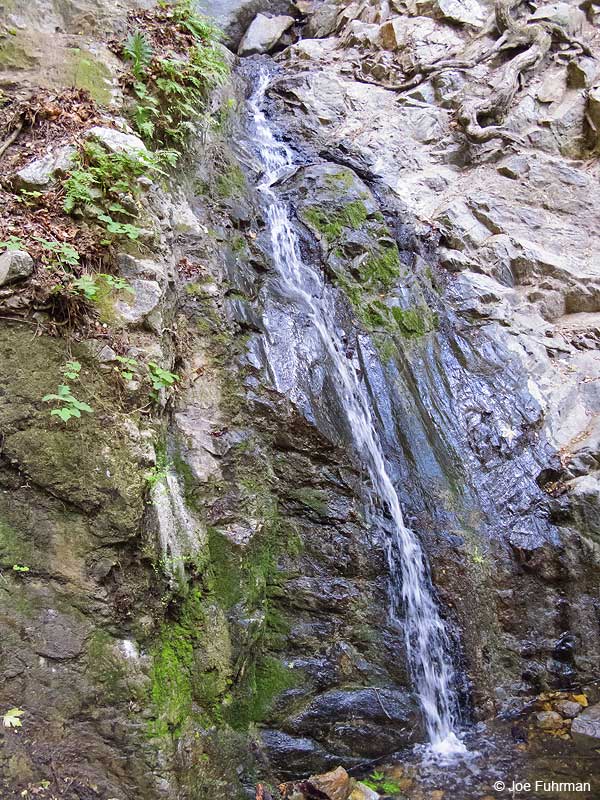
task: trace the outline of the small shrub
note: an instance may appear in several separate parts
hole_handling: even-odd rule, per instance
[[[153,362],[149,362],[148,367],[152,388],[151,395],[154,400],[158,400],[159,392],[163,389],[169,389],[179,380],[179,376],[169,371],[162,368],[157,364]]]
[[[63,422],[67,422],[72,418],[81,418],[81,412],[93,413],[93,410],[87,403],[79,401],[72,393],[69,385],[65,383],[58,386],[57,394],[51,394],[45,395],[42,399],[43,402],[51,402],[58,404],[50,412],[51,416],[58,416]],[[76,361],[68,361],[63,371],[65,379],[72,381],[79,379],[81,368],[81,364]]]

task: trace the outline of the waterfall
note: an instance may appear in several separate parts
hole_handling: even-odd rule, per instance
[[[294,165],[292,152],[285,144],[277,140],[262,110],[269,77],[261,72],[256,89],[249,102],[254,124],[255,144],[264,172],[259,189],[264,197],[275,265],[287,294],[301,304],[307,320],[315,328],[330,359],[340,401],[347,415],[357,454],[367,470],[374,490],[389,511],[393,524],[393,533],[386,540],[387,556],[391,573],[390,612],[393,624],[404,627],[408,659],[432,751],[449,754],[465,752],[464,746],[457,736],[458,702],[454,688],[455,680],[448,635],[438,609],[423,552],[417,535],[405,525],[398,496],[393,484],[373,418],[367,394],[352,361],[347,358],[343,341],[334,324],[333,290],[302,261],[298,240],[286,204],[277,198],[273,187]],[[305,287],[312,284],[317,290],[308,292]]]

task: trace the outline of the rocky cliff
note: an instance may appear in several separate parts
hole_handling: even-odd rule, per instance
[[[274,129],[294,150],[295,164],[274,188],[291,210],[304,261],[335,287],[334,320],[366,391],[407,522],[420,538],[451,641],[465,726],[519,714],[535,696],[555,691],[596,702],[600,651],[598,489],[599,270],[597,257],[597,36],[593,4],[490,2],[214,2],[205,8],[225,30],[224,44],[189,4],[33,1],[24,9],[5,1],[0,43],[2,198],[0,273],[1,400],[0,405],[0,713],[16,711],[0,729],[0,786],[3,797],[202,798],[254,797],[256,781],[294,778],[340,764],[358,768],[425,740],[400,628],[390,618],[389,512],[365,476],[327,351],[276,271],[259,183],[263,172],[246,103],[260,69],[272,76],[265,109]],[[554,730],[572,746],[560,714]]]

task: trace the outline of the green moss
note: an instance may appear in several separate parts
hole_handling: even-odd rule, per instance
[[[193,686],[192,679],[194,663],[194,649],[199,643],[199,638],[204,627],[205,613],[200,592],[196,589],[191,591],[185,599],[179,611],[177,621],[165,624],[160,633],[158,641],[152,651],[151,686],[151,699],[155,714],[150,726],[150,731],[153,736],[177,735],[191,715],[193,695]]]
[[[424,306],[408,309],[402,309],[396,306],[392,310],[392,314],[400,332],[408,338],[415,338],[420,337],[436,329],[438,325],[437,315],[428,308]]]
[[[127,676],[127,670],[123,659],[115,651],[115,640],[105,631],[97,629],[90,638],[87,645],[88,659],[88,672],[96,685],[102,686],[106,697],[114,700],[125,699],[131,695],[124,681]]]
[[[331,189],[350,189],[354,182],[354,174],[349,171],[343,171],[338,173],[325,175],[324,177],[324,181],[327,187]]]
[[[319,206],[311,206],[304,208],[301,212],[302,219],[314,230],[324,235],[327,241],[331,243],[340,237],[344,228],[358,229],[368,219],[368,212],[364,203],[358,199],[350,202],[339,209],[333,210],[326,210]]]
[[[31,566],[34,561],[39,561],[36,557],[36,549],[33,542],[26,537],[21,536],[8,524],[3,520],[0,519],[0,566],[7,568],[11,568],[15,564],[26,566]]]
[[[66,70],[72,74],[71,80],[74,86],[87,90],[94,99],[100,104],[106,105],[110,103],[112,97],[110,88],[112,76],[111,72],[107,65],[90,53],[82,51],[76,47],[68,51],[69,58]]]
[[[266,717],[272,706],[274,699],[285,690],[293,687],[297,683],[297,679],[292,670],[275,657],[269,656],[264,656],[255,663],[249,665],[243,680],[243,684],[237,697],[226,710],[225,718],[235,730],[245,730],[253,723],[260,722]]]
[[[36,60],[31,52],[29,43],[26,38],[20,32],[17,35],[6,38],[0,41],[0,67],[8,69],[29,69],[36,65]]]
[[[247,184],[245,176],[240,167],[236,164],[230,164],[228,167],[216,180],[215,188],[218,196],[223,199],[243,196],[247,189]]]
[[[370,255],[368,259],[361,265],[359,272],[359,279],[362,284],[373,288],[386,290],[391,288],[396,282],[400,276],[400,261],[398,251],[394,242],[389,245],[381,247],[379,251]]]
[[[326,516],[328,512],[327,496],[326,493],[309,487],[304,487],[291,491],[291,496],[299,502],[311,509],[321,516]]]

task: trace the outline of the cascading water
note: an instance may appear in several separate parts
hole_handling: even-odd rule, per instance
[[[429,740],[434,751],[448,754],[464,752],[465,748],[456,735],[458,704],[454,686],[454,672],[449,652],[449,639],[437,607],[418,537],[405,525],[397,493],[392,482],[375,425],[367,395],[352,361],[348,359],[343,340],[333,324],[333,292],[319,275],[302,262],[298,240],[286,206],[275,194],[272,187],[294,167],[293,154],[286,145],[276,139],[262,110],[270,76],[262,72],[249,103],[254,123],[257,149],[264,171],[259,189],[264,196],[275,264],[286,292],[301,306],[307,321],[314,326],[329,356],[340,401],[347,415],[357,454],[367,469],[375,492],[387,507],[393,523],[393,533],[387,542],[387,553],[391,575],[391,621],[404,626],[409,661]]]

